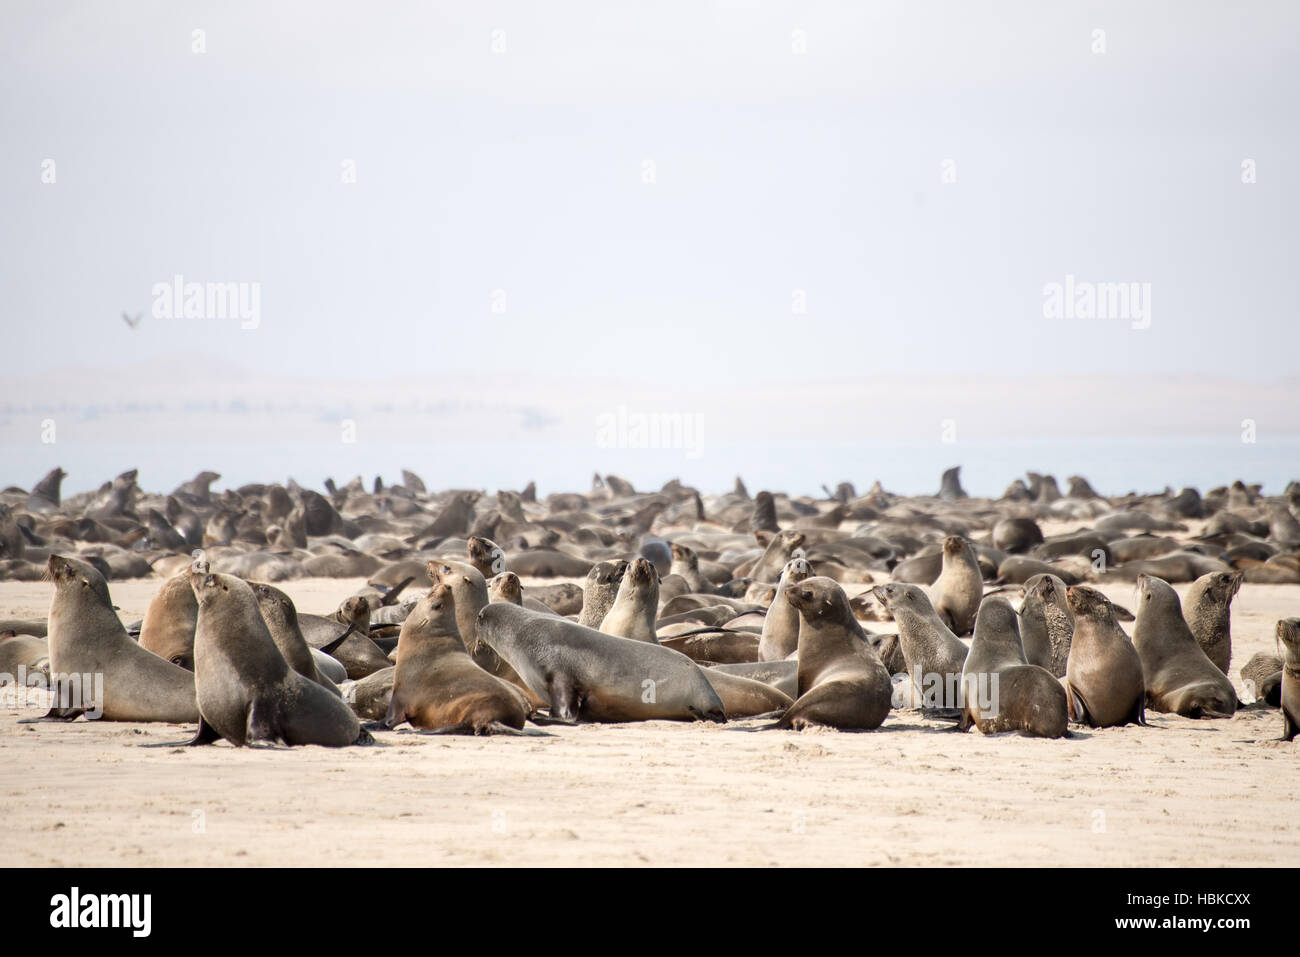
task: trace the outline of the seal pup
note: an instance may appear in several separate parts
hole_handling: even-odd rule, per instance
[[[1225,675],[1229,671],[1231,659],[1231,603],[1244,581],[1244,572],[1213,572],[1197,579],[1188,591],[1184,605],[1187,623],[1198,644],[1206,655]]]
[[[610,636],[561,618],[534,613],[508,603],[492,603],[478,613],[478,634],[516,671],[535,695],[549,703],[551,716],[562,721],[614,722],[658,719],[726,721],[723,703],[698,666],[683,654],[653,643]]]
[[[195,641],[195,680],[201,720],[193,744],[205,744],[223,738],[238,746],[263,742],[293,745],[317,744],[336,747],[370,742],[370,735],[361,729],[357,717],[338,695],[291,669],[276,645],[262,617],[252,586],[235,576],[192,571],[190,579],[199,607]]]
[[[49,681],[49,644],[45,638],[8,631],[0,631],[0,684],[16,681],[21,667],[28,674],[42,674]]]
[[[1285,662],[1281,657],[1264,653],[1256,653],[1239,672],[1246,688],[1253,698],[1274,707],[1280,707],[1281,687]]]
[[[1110,602],[1100,591],[1076,584],[1066,589],[1067,602],[1075,623],[1065,681],[1070,719],[1095,727],[1121,726],[1130,723],[1144,725],[1146,700],[1142,661],[1132,643],[1117,622]]]
[[[250,582],[262,617],[273,640],[288,665],[297,673],[319,684],[336,695],[340,693],[335,683],[320,672],[311,648],[305,640],[298,622],[296,607],[286,593],[268,584]]]
[[[1280,702],[1283,714],[1283,731],[1282,740],[1292,741],[1300,731],[1300,618],[1281,619],[1277,624],[1276,634],[1285,651],[1285,660],[1281,685]]]
[[[472,661],[459,634],[452,587],[444,583],[435,585],[401,625],[391,699],[383,724],[391,728],[408,721],[414,728],[442,733],[459,731],[480,734],[504,727],[521,730],[532,707],[522,690],[486,672]]]
[[[128,635],[113,608],[106,581],[101,574],[85,562],[53,554],[47,561],[47,573],[55,588],[49,614],[50,673],[56,681],[71,675],[102,675],[102,698],[93,709],[55,700],[47,718],[72,718],[99,709],[102,719],[116,721],[158,721],[182,723],[198,721],[194,674],[137,645]]]
[[[1048,670],[1027,661],[1018,628],[1018,616],[1008,601],[1000,595],[990,595],[983,599],[977,616],[970,650],[963,667],[961,731],[974,725],[985,735],[1017,730],[1030,736],[1054,738],[1065,736],[1068,730],[1068,708],[1064,686]]]
[[[794,584],[784,592],[784,600],[798,610],[801,619],[798,642],[798,697],[776,724],[778,728],[799,730],[812,725],[822,725],[842,729],[870,730],[880,727],[890,711],[892,686],[889,673],[866,639],[850,608],[846,595],[837,583],[826,577],[811,577]]]
[[[805,558],[792,558],[783,568],[771,603],[764,619],[758,650],[758,661],[775,661],[787,658],[797,650],[800,627],[800,614],[795,605],[785,600],[785,590],[813,575],[810,563]]]
[[[939,617],[955,635],[962,636],[972,631],[983,594],[983,579],[975,551],[971,543],[960,536],[952,535],[944,539],[940,577],[929,588],[931,603]]]
[[[622,578],[615,600],[602,622],[599,629],[602,633],[635,640],[658,643],[655,624],[659,601],[659,575],[648,559],[640,557],[633,561]]]
[[[577,623],[598,630],[615,599],[623,577],[629,564],[626,560],[621,560],[602,562],[594,565],[587,574],[583,590],[583,602]]]
[[[1203,652],[1183,617],[1178,595],[1168,583],[1156,577],[1143,574],[1137,577],[1139,605],[1132,641],[1141,659],[1148,707],[1161,712],[1175,712],[1186,717],[1231,717],[1238,705],[1235,691],[1227,678]]]
[[[1065,676],[1074,624],[1066,603],[1066,583],[1056,575],[1044,574],[1031,577],[1023,586],[1025,596],[1019,612],[1021,637],[1027,662],[1045,668],[1058,678]]]
[[[948,628],[935,611],[924,589],[917,585],[894,582],[875,587],[874,592],[890,613],[899,629],[899,644],[916,692],[921,694],[925,707],[952,709],[959,708],[961,674],[968,651],[967,646]]]

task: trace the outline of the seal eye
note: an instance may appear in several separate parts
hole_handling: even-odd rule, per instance
[[[170,658],[170,662],[178,666],[183,666],[183,657],[179,655],[175,655]]]

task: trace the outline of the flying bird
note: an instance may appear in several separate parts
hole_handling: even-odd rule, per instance
[[[143,317],[143,313],[137,313],[134,318],[130,317],[127,313],[123,312],[121,316],[128,326],[133,329],[137,328]]]

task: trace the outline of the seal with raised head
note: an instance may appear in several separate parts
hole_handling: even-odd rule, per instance
[[[1100,592],[1087,586],[1075,585],[1066,589],[1067,601],[1074,620],[1074,627],[1065,681],[1070,719],[1095,727],[1121,726],[1129,723],[1146,724],[1145,715],[1146,698],[1141,657],[1116,620],[1111,602]]]
[[[251,585],[232,575],[190,573],[199,609],[195,641],[195,680],[201,720],[193,744],[205,744],[223,738],[238,746],[263,742],[302,745],[343,746],[371,741],[351,709],[335,694],[291,669],[276,645],[262,617]]]
[[[565,721],[612,722],[661,719],[726,721],[724,706],[700,668],[685,655],[653,643],[615,637],[558,617],[537,614],[505,602],[490,604],[479,612],[478,633],[521,677],[531,691],[549,704],[552,717]]]
[[[771,603],[764,618],[758,650],[758,661],[773,661],[785,659],[797,650],[800,627],[800,614],[794,604],[785,600],[785,591],[790,587],[813,576],[811,565],[805,558],[792,558],[783,568]]]
[[[648,559],[639,556],[631,564],[624,575],[615,600],[602,622],[599,629],[602,633],[640,641],[657,643],[655,622],[659,601],[659,577],[657,571]]]
[[[925,708],[959,708],[961,674],[968,651],[967,647],[938,616],[923,588],[917,585],[894,582],[875,587],[874,592],[893,617],[899,629],[899,644],[915,691],[920,694]]]
[[[891,680],[887,670],[868,641],[853,614],[843,590],[834,580],[823,577],[810,577],[793,585],[784,592],[784,600],[797,609],[801,619],[798,643],[798,697],[777,723],[777,727],[799,729],[813,725],[821,725],[842,729],[869,730],[879,727],[888,715],[891,705]]]
[[[946,538],[943,545],[942,569],[939,576],[929,589],[931,603],[940,618],[956,636],[969,634],[973,628],[983,593],[983,579],[974,548],[970,542],[960,536],[953,535]]]
[[[1285,651],[1285,659],[1282,675],[1280,703],[1283,713],[1283,731],[1282,740],[1291,741],[1300,733],[1300,618],[1281,619],[1277,624],[1276,634]]]
[[[1139,603],[1133,638],[1133,643],[1141,659],[1148,707],[1161,712],[1175,712],[1186,717],[1229,717],[1236,711],[1238,700],[1230,680],[1210,660],[1201,649],[1183,617],[1178,595],[1168,583],[1158,578],[1144,574],[1137,577]]]
[[[338,694],[338,688],[332,680],[321,673],[311,648],[306,641],[299,625],[296,607],[287,594],[269,584],[250,582],[262,617],[272,638],[288,665],[297,673],[321,685],[333,693]]]
[[[622,579],[629,565],[626,560],[620,560],[601,562],[593,566],[588,573],[583,588],[583,602],[578,620],[579,624],[598,630],[604,618],[615,601]]]
[[[101,574],[85,562],[52,554],[47,561],[47,574],[56,586],[49,613],[50,672],[56,681],[62,676],[102,674],[102,701],[95,703],[104,720],[133,721],[195,722],[199,717],[193,674],[139,646],[128,635],[113,608],[106,581]],[[57,701],[49,716],[67,718],[93,709]]]
[[[1058,678],[1065,676],[1074,624],[1066,602],[1066,583],[1057,576],[1050,574],[1032,576],[1023,586],[1025,597],[1019,612],[1020,630],[1024,653],[1028,662],[1045,668]]]
[[[1008,601],[1000,595],[990,595],[983,599],[977,616],[970,650],[963,667],[962,689],[963,693],[961,729],[966,731],[972,724],[985,734],[1014,731],[1037,737],[1057,738],[1066,735],[1068,728],[1068,708],[1064,686],[1048,670],[1027,661],[1018,628],[1018,616]]]
[[[462,731],[480,734],[503,727],[521,730],[532,707],[522,690],[484,671],[471,659],[459,634],[452,590],[446,583],[435,585],[404,620],[399,637],[391,701],[384,722],[390,729],[406,721],[417,729],[444,732]]]
[[[1240,589],[1245,576],[1243,571],[1229,572],[1212,572],[1197,579],[1188,590],[1183,606],[1188,626],[1201,649],[1220,671],[1227,675],[1231,660],[1231,620],[1230,609],[1233,598]]]
[[[480,572],[485,579],[489,579],[506,571],[506,558],[504,550],[491,540],[480,536],[471,536],[467,542],[467,552],[470,564]]]

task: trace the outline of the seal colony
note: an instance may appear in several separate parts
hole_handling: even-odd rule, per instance
[[[130,470],[93,492],[63,499],[58,468],[32,488],[0,491],[0,579],[49,580],[54,588],[45,620],[0,619],[0,676],[22,669],[47,678],[53,699],[45,720],[159,721],[197,725],[193,743],[347,746],[372,743],[397,728],[439,733],[527,733],[526,724],[771,718],[757,730],[826,728],[868,732],[885,725],[896,708],[953,720],[955,729],[1059,739],[1075,726],[1142,728],[1148,709],[1197,720],[1228,719],[1241,707],[1279,708],[1284,739],[1297,736],[1297,619],[1278,622],[1279,657],[1256,656],[1242,668],[1247,698],[1240,701],[1232,685],[1232,598],[1253,583],[1300,584],[1300,483],[1273,497],[1239,481],[1223,488],[1103,497],[1076,475],[1063,496],[1054,477],[1027,473],[996,500],[969,497],[956,467],[944,473],[938,495],[907,498],[841,483],[823,499],[749,490],[739,478],[731,492],[713,496],[672,480],[656,492],[639,492],[620,476],[596,476],[587,494],[453,489],[435,494],[411,471],[394,485],[326,482],[324,494],[290,482],[214,491],[219,474],[205,471],[166,495],[144,493]],[[273,583],[308,577],[363,577],[365,585],[330,608],[300,609]],[[110,581],[150,576],[161,580],[143,621],[123,623],[112,605]],[[1133,582],[1134,614],[1090,586]],[[1045,521],[1074,525],[1068,533],[1044,534]],[[1193,583],[1181,603],[1172,583]]]

